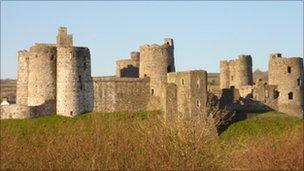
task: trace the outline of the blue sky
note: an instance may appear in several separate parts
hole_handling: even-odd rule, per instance
[[[169,2],[151,1],[104,2],[90,1],[63,2],[53,1],[48,2],[36,1],[13,2],[1,1],[1,78],[16,78],[17,62],[17,50],[27,49],[36,42],[55,43],[58,26],[66,26],[74,36],[74,44],[89,47],[91,52],[92,70],[92,76],[115,75],[115,60],[122,58],[128,58],[131,51],[138,50],[140,45],[154,43],[162,43],[164,37],[173,37],[175,44],[175,63],[177,71],[196,69],[203,69],[209,72],[219,72],[219,60],[235,58],[239,54],[250,54],[253,58],[253,69],[267,70],[269,53],[280,52],[285,56],[298,56],[303,57],[303,2],[299,1],[288,2],[281,1],[277,2],[273,1],[265,2],[260,1],[250,2],[246,1],[222,2],[218,1],[214,2],[194,1],[190,2],[182,1]]]

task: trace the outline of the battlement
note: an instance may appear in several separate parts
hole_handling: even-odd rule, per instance
[[[26,50],[19,50],[18,52],[18,56],[21,57],[29,57],[27,56],[29,52]]]
[[[134,51],[130,53],[130,55],[131,59],[135,61],[139,61],[140,59],[140,52],[136,51]]]
[[[282,54],[280,53],[274,53],[270,54],[270,57],[273,58],[281,58],[282,56]]]
[[[168,44],[169,46],[174,47],[174,43],[172,38],[164,38],[164,44]]]
[[[148,51],[155,50],[160,50],[165,49],[172,48],[174,47],[173,40],[172,38],[164,38],[164,44],[160,45],[158,44],[147,44],[140,46],[140,51],[141,51],[150,50]]]
[[[282,57],[282,55],[281,54],[277,55],[279,54],[270,54],[270,63],[274,63],[280,65],[289,65],[287,64],[292,65],[303,64],[303,58],[299,57]]]

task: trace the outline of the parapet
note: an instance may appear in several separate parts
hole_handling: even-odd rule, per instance
[[[275,62],[276,64],[283,65],[291,65],[295,64],[295,65],[299,64],[303,65],[303,58],[299,57],[282,57],[282,54],[278,53],[274,53],[276,54],[270,54],[270,58],[271,62]]]
[[[160,50],[169,48],[173,48],[173,39],[169,38],[165,38],[164,40],[164,44],[160,45],[156,44],[150,44],[152,45],[147,44],[140,46],[140,51],[151,50]]]

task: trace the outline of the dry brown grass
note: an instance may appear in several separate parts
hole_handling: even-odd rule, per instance
[[[257,141],[253,141],[257,138],[247,138],[246,144],[232,142],[224,137],[215,137],[208,124],[203,122],[181,122],[176,126],[170,128],[158,120],[159,113],[153,113],[148,115],[140,113],[138,114],[94,114],[73,118],[66,118],[55,116],[29,120],[13,121],[1,121],[1,169],[28,170],[91,170],[120,169],[145,170],[149,169],[154,170],[186,170],[201,169],[205,170],[242,169],[267,169],[272,168],[295,169],[303,168],[303,157],[299,151],[303,151],[303,142],[299,136],[299,132],[296,131],[280,135],[280,139],[273,137],[273,139],[261,136]]]
[[[248,142],[243,145],[243,147],[237,150],[233,150],[230,154],[231,159],[234,161],[231,165],[231,168],[235,169],[248,170],[303,170],[303,129],[299,127],[289,132],[285,132],[281,135],[277,136],[260,136],[253,139],[248,140]]]

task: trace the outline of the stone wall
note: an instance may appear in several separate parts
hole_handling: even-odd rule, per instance
[[[18,69],[17,73],[16,98],[16,103],[22,105],[27,105],[28,95],[28,83],[29,65],[29,52],[25,50],[23,50],[18,52]]]
[[[30,106],[15,104],[0,106],[1,111],[0,116],[1,119],[21,119],[37,117],[49,115],[54,113],[55,103],[54,105],[53,101],[46,101],[46,102],[38,106]]]
[[[239,89],[243,86],[249,85],[253,85],[252,64],[252,59],[250,55],[239,55],[237,59],[228,61],[220,61],[220,88],[223,89],[233,87]]]
[[[278,86],[277,90],[279,94],[278,101],[278,110],[285,113],[297,116],[303,116],[304,102],[304,86],[303,79],[304,81],[303,74],[303,58],[296,57],[290,58],[283,58],[281,54],[271,54],[269,60],[269,72],[268,70],[269,85],[276,85]]]
[[[27,105],[32,106],[37,106],[42,104],[46,101],[52,100],[54,104],[56,100],[56,55],[57,51],[56,50],[56,46],[49,44],[44,44],[38,43],[30,48],[29,53],[29,67],[28,72],[29,70],[28,81],[28,96]]]
[[[30,118],[31,110],[29,106],[14,104],[10,105],[4,106],[0,106],[1,112],[1,119],[21,119]]]
[[[140,53],[138,52],[131,52],[131,59],[125,59],[116,61],[116,77],[131,77],[138,78],[139,76],[139,67]]]
[[[171,124],[172,123],[177,120],[178,115],[178,111],[177,110],[178,106],[177,101],[177,85],[173,83],[167,83],[162,86],[162,92],[161,99],[162,109],[164,116],[165,123]]]
[[[150,99],[149,86],[149,78],[128,78],[106,77],[93,77],[94,95],[94,112],[120,112],[124,111],[129,112],[146,111]]]
[[[176,72],[172,73],[168,73],[167,77],[168,83],[174,83],[177,87],[177,107],[178,115],[183,117],[190,118],[196,116],[203,116],[206,114],[207,96],[207,72],[202,70],[193,70],[195,71]]]

